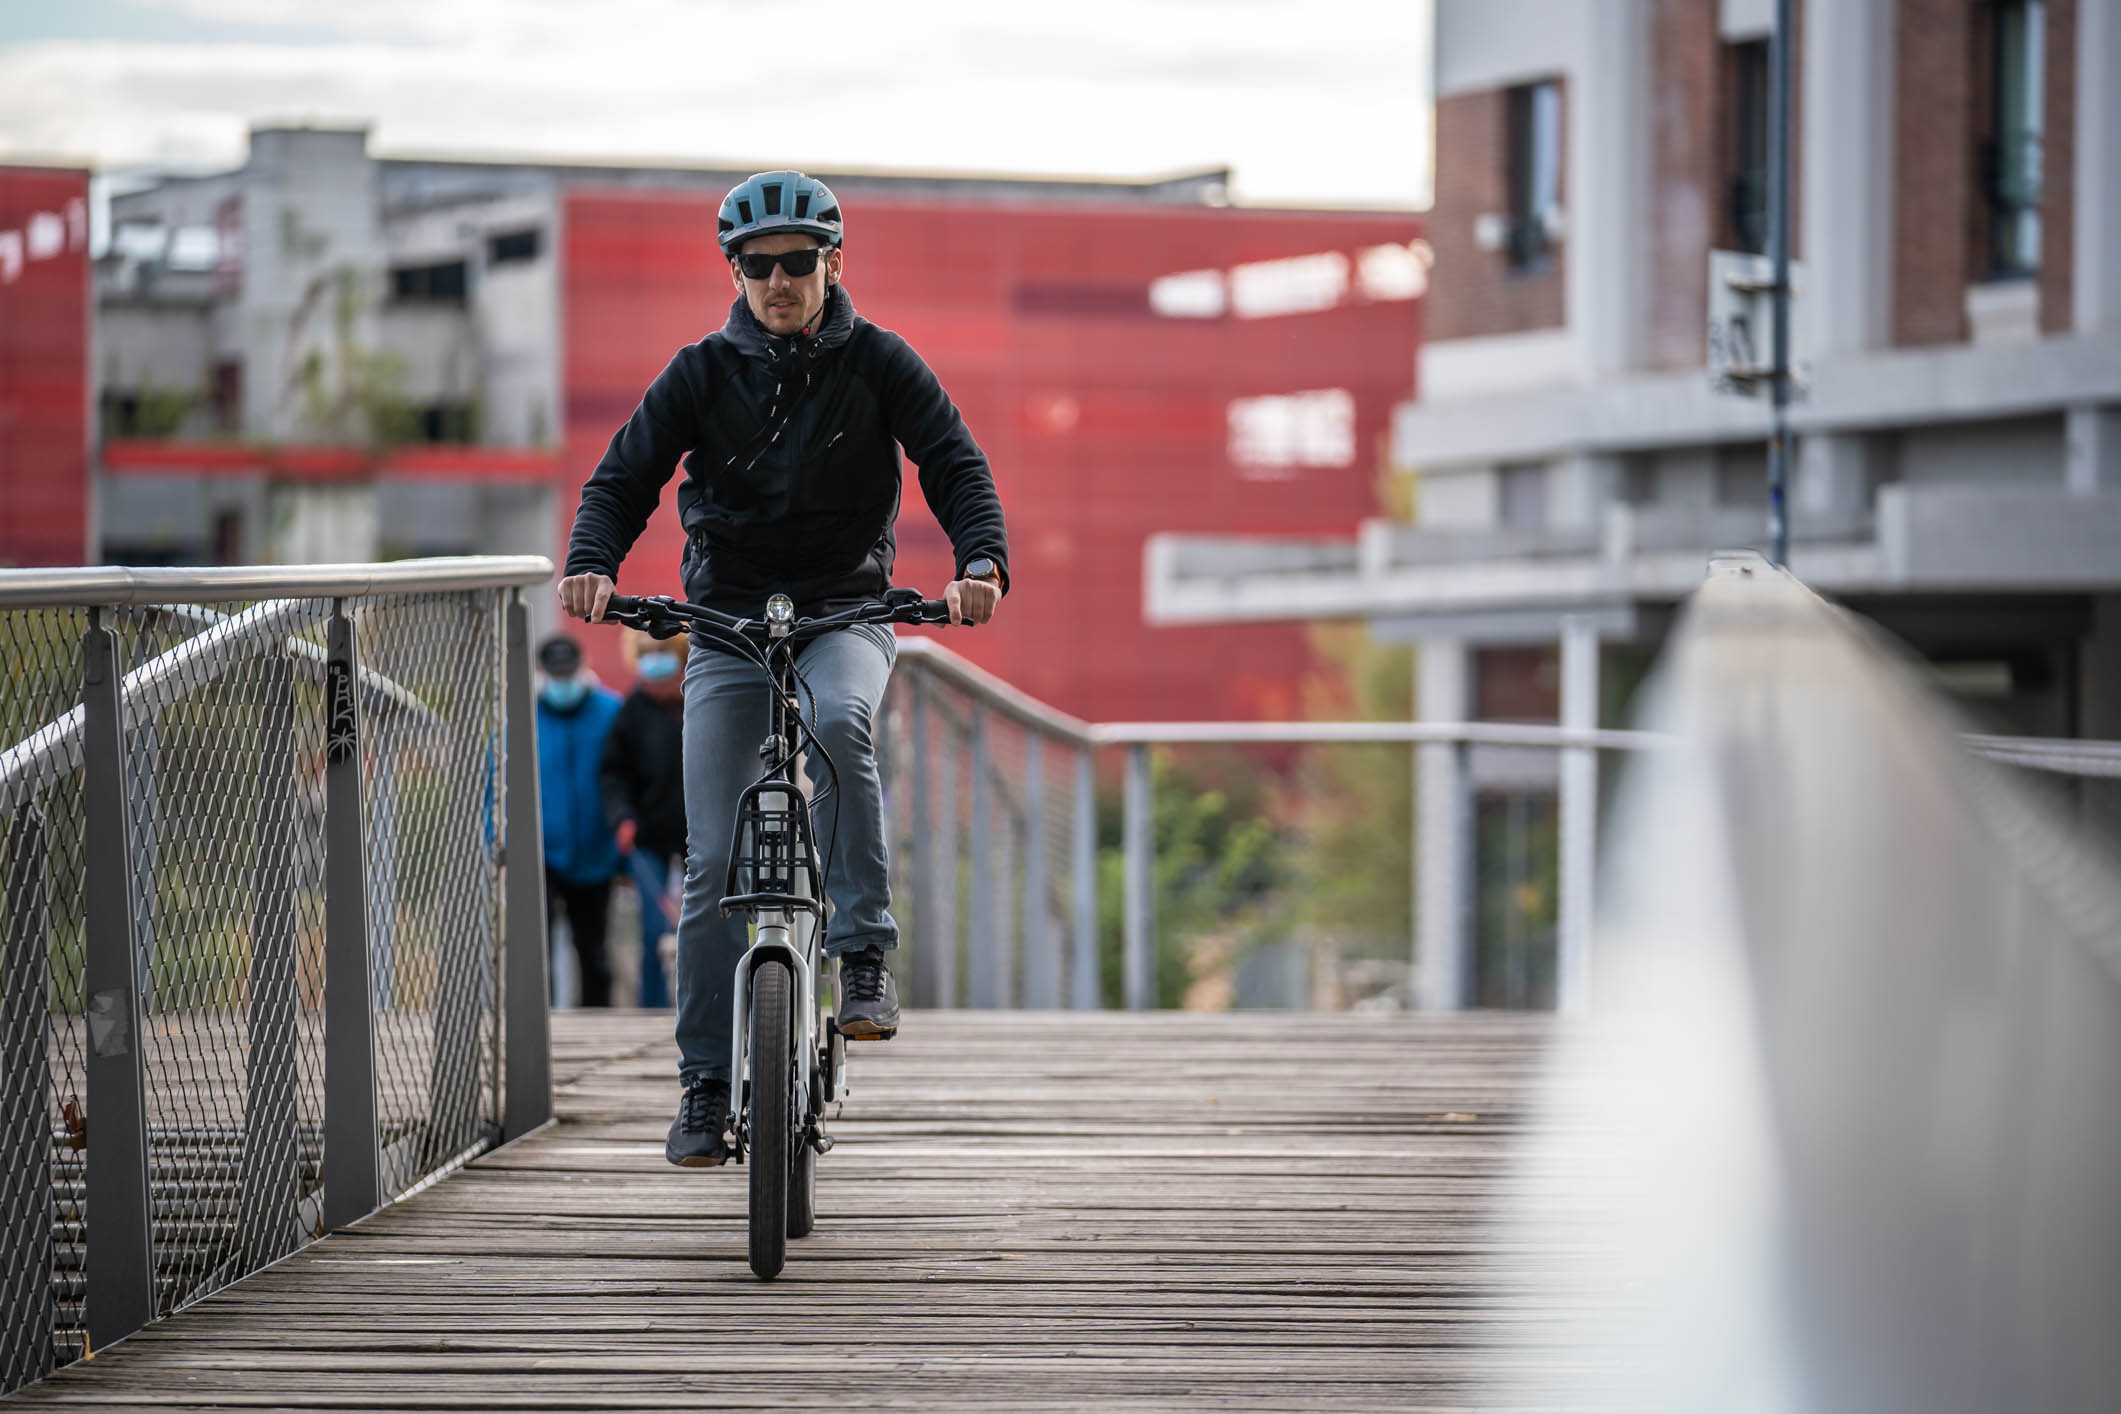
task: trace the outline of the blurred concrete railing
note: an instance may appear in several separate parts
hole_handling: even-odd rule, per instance
[[[2112,1097],[2121,1068],[2121,883],[2112,857],[2028,778],[1976,752],[2069,769],[2108,752],[1965,738],[1896,647],[1755,556],[1721,559],[1686,611],[1652,687],[1648,725],[1674,739],[1625,780],[1606,840],[1597,949],[1599,1009],[1553,1060],[1545,1120],[1525,1159],[1524,1236],[1565,1225],[1582,1255],[1540,1277],[1584,1284],[1587,1318],[1560,1338],[1598,1374],[1581,1384],[1581,1408],[1901,1411],[2108,1408],[2120,1383],[2121,1133]]]
[[[0,1073],[0,1392],[31,1381],[348,1223],[550,1113],[543,906],[527,616],[520,589],[551,577],[546,559],[492,557],[341,566],[0,571]],[[528,867],[504,868],[509,844],[528,840]]]

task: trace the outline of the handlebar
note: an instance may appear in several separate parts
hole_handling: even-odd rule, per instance
[[[605,620],[638,629],[662,638],[672,637],[690,626],[739,637],[763,644],[774,640],[773,627],[764,617],[746,618],[667,596],[631,596],[613,593],[606,603]],[[806,637],[834,628],[863,623],[943,624],[951,621],[947,601],[922,599],[915,589],[894,589],[881,601],[872,601],[830,614],[799,618],[788,624],[782,638]]]

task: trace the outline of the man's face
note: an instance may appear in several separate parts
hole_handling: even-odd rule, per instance
[[[798,332],[814,320],[822,308],[829,284],[838,282],[844,258],[842,251],[832,248],[807,276],[793,278],[777,263],[764,280],[745,277],[732,257],[732,278],[757,320],[772,334],[781,338]],[[790,251],[814,249],[821,244],[815,236],[799,233],[780,233],[752,237],[740,247],[740,254],[779,254]]]

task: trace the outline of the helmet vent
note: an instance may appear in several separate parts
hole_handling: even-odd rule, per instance
[[[832,206],[818,215],[821,221],[835,223],[841,221],[841,212],[837,206]]]
[[[763,185],[762,190],[765,212],[768,216],[781,214],[782,199],[782,185],[777,183]]]
[[[794,215],[799,219],[807,217],[811,194],[807,191],[799,191],[795,197],[794,208]]]
[[[750,202],[745,199],[739,198],[736,203],[738,210],[740,223],[748,226],[754,219]]]

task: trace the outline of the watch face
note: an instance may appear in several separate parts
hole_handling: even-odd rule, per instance
[[[981,579],[987,578],[996,574],[996,566],[990,558],[980,557],[968,562],[964,571],[966,578]]]

